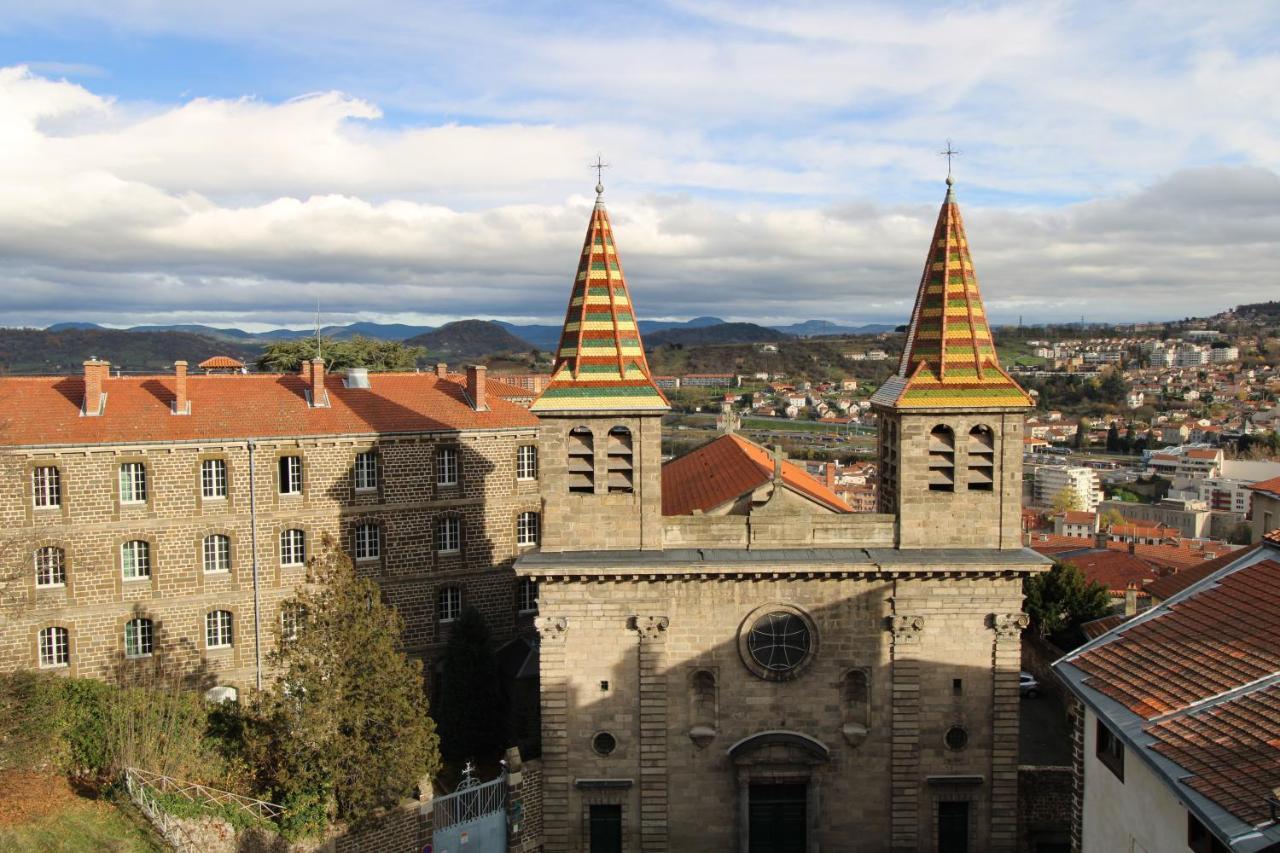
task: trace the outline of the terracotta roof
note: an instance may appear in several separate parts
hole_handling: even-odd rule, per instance
[[[1155,580],[1159,575],[1151,565],[1137,556],[1115,551],[1092,549],[1086,553],[1075,555],[1063,556],[1063,562],[1068,562],[1078,567],[1088,581],[1100,583],[1113,595],[1123,594],[1126,589],[1132,588],[1143,589],[1146,584]]]
[[[982,301],[959,208],[948,176],[948,189],[941,207],[917,295],[897,376],[889,378],[873,398],[879,404],[907,408],[999,407],[1028,408],[1033,405],[1031,398],[999,365],[996,350]]]
[[[1153,582],[1147,589],[1154,598],[1165,600],[1187,588],[1218,570],[1227,566],[1244,555],[1244,551],[1232,551],[1195,565],[1178,570],[1164,576]]]
[[[736,434],[725,434],[683,456],[664,463],[662,471],[663,514],[668,516],[689,515],[695,510],[706,512],[738,498],[768,483],[774,475],[774,458],[767,449]],[[852,510],[838,495],[799,466],[784,459],[782,472],[785,485],[835,512],[846,513]]]
[[[199,369],[240,369],[244,367],[244,363],[238,360],[228,356],[213,356],[201,362],[198,366]]]
[[[1220,451],[1208,449],[1193,449],[1186,450],[1185,456],[1196,459],[1216,459]]]
[[[612,228],[600,194],[604,189],[598,185],[596,202],[591,215],[550,380],[531,407],[531,411],[594,411],[615,410],[664,412],[670,406],[654,381],[647,363],[632,302],[613,239]]]
[[[1093,512],[1066,510],[1062,514],[1065,523],[1078,525],[1083,524],[1088,524],[1092,525],[1097,519],[1097,514]]]
[[[186,379],[192,413],[182,416],[170,414],[175,389],[173,375],[108,378],[102,384],[107,399],[101,416],[81,417],[80,410],[85,390],[81,376],[0,378],[0,399],[4,399],[8,424],[0,435],[0,445],[42,445],[232,439],[256,437],[409,432],[537,426],[537,419],[522,407],[503,400],[498,392],[489,401],[489,411],[477,412],[467,403],[461,382],[424,373],[370,373],[370,389],[346,389],[341,376],[326,376],[329,408],[311,408],[303,395],[308,383],[299,375],[250,374],[192,375]]]
[[[1129,616],[1122,614],[1112,614],[1083,623],[1079,627],[1087,639],[1094,639],[1128,620]]]
[[[1247,486],[1246,488],[1256,491],[1267,492],[1280,497],[1280,477],[1276,477],[1271,479],[1257,482]]]

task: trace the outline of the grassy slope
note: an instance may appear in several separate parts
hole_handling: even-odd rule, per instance
[[[123,811],[107,801],[76,798],[57,811],[14,826],[0,826],[0,849],[17,853],[44,853],[54,851],[61,853],[96,853],[101,850],[116,853],[158,853],[167,849],[155,836],[136,814]]]

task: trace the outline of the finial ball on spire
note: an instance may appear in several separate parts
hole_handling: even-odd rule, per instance
[[[598,196],[603,193],[604,188],[602,183],[597,183],[595,190]]]
[[[954,185],[954,178],[950,175],[948,175],[945,180],[947,186],[950,187]]]

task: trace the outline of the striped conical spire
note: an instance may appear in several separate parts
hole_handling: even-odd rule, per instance
[[[898,373],[889,379],[876,395],[876,402],[910,408],[1025,407],[1033,404],[1027,393],[999,366],[997,352],[983,306],[958,205],[955,197],[950,176],[922,276]]]
[[[611,226],[602,198],[603,186],[597,185],[597,199],[590,219],[550,382],[530,408],[536,412],[567,411],[666,411],[670,405],[652,380],[622,268],[615,248]]]

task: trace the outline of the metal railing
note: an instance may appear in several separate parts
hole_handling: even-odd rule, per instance
[[[268,820],[276,820],[286,810],[280,805],[194,783],[174,779],[165,775],[135,768],[126,768],[125,773],[126,786],[137,803],[154,819],[153,811],[157,809],[163,811],[163,807],[155,802],[154,793],[174,794],[199,805],[229,807],[240,810],[253,817]]]
[[[438,831],[460,823],[477,820],[496,812],[505,812],[506,804],[506,776],[503,774],[491,781],[459,789],[453,793],[433,798],[433,830]]]

